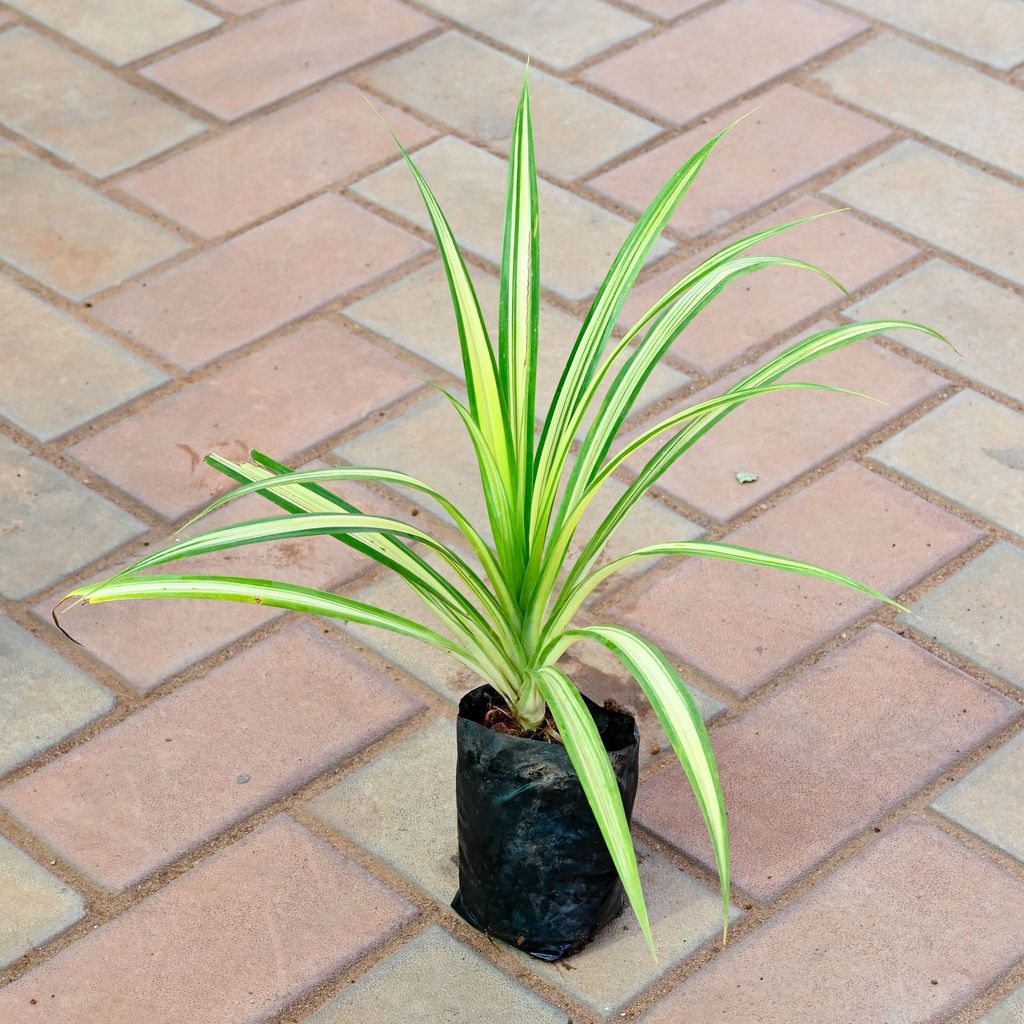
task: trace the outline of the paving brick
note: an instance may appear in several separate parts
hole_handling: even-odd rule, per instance
[[[214,6],[222,10],[237,14],[248,14],[264,8],[275,2],[275,0],[214,0]]]
[[[586,79],[673,122],[685,123],[856,36],[866,27],[860,20],[811,0],[731,0],[698,15],[592,67],[585,74]]]
[[[1017,598],[1024,590],[1024,552],[1009,543],[998,542],[976,559],[930,592],[913,606],[914,616],[901,615],[902,622],[1024,690],[1024,653],[1019,644],[1019,638],[1024,632],[1024,609]]]
[[[984,1016],[980,1019],[979,1024],[1024,1024],[1024,985],[1012,992],[995,1006]]]
[[[289,628],[262,642],[2,791],[1,804],[63,857],[106,888],[117,891],[138,882],[378,738],[423,706],[311,625]]]
[[[389,420],[338,446],[333,454],[355,465],[385,465],[419,477],[455,502],[457,506],[484,535],[490,535],[474,452],[461,421],[443,396],[435,396],[396,418]],[[609,558],[652,542],[652,536],[680,539],[694,536],[698,530],[695,526],[652,499],[643,499],[609,547]],[[618,480],[610,479],[584,514],[577,536],[570,548],[570,557],[577,555],[588,537],[626,488]]]
[[[95,307],[97,316],[181,366],[192,368],[258,338],[383,273],[424,249],[423,243],[337,195],[323,195],[164,272],[143,279]]]
[[[649,26],[646,22],[600,0],[563,0],[555,5],[542,0],[528,0],[512,5],[496,0],[427,0],[426,6],[489,37],[560,70],[564,70],[646,30]]]
[[[168,678],[285,613],[280,610],[226,601],[153,600],[81,605],[61,617],[62,625],[94,656],[112,667],[136,690],[147,693]],[[334,588],[372,565],[368,558],[344,545],[321,538],[304,538],[299,540],[251,546],[202,556],[177,565],[183,571],[281,580],[318,588]],[[273,514],[280,510],[260,497],[252,495],[213,513],[195,529],[207,529]],[[369,490],[348,484],[343,493],[362,509],[379,514],[395,515],[395,508]],[[125,557],[124,566],[174,539],[170,531],[166,536],[146,543]],[[51,602],[44,602],[33,610],[40,619],[49,624]]]
[[[277,111],[228,130],[223,134],[118,182],[120,189],[209,239],[236,229],[395,155],[394,143],[357,89],[346,83],[337,83]],[[406,146],[416,146],[434,135],[433,131],[405,113],[385,104],[381,112]]]
[[[114,697],[83,672],[65,661],[30,634],[5,618],[0,618],[0,659],[4,666],[4,688],[0,693],[0,775],[106,713],[114,704]]]
[[[21,851],[0,837],[0,953],[0,967],[6,966],[34,947],[51,939],[83,916],[85,907],[80,896],[70,887],[37,864]]]
[[[975,0],[969,5],[935,3],[930,0],[846,0],[845,6],[889,23],[933,42],[1007,71],[1024,59],[1024,10],[1013,0]]]
[[[1014,923],[1024,911],[1024,885],[928,825],[912,818],[872,845],[811,892],[683,984],[641,1019],[650,1024],[700,1019],[704,1024],[732,1024],[737,1021],[786,1021],[790,1024],[862,1024],[866,1021],[942,1021],[976,995],[1020,957],[1020,937]]]
[[[549,1005],[451,937],[437,925],[433,925],[352,985],[306,1020],[306,1024],[348,1024],[353,1021],[372,1020],[380,1024],[436,1024],[441,1020],[462,1024],[485,1020],[490,1024],[565,1024],[565,1013]]]
[[[523,74],[523,62],[456,32],[448,32],[362,73],[360,82],[484,142],[503,153],[507,151]],[[560,178],[573,179],[646,141],[661,131],[656,125],[535,68],[529,73],[538,168]]]
[[[143,73],[156,83],[225,120],[231,120],[320,81],[430,30],[434,24],[430,19],[394,0],[376,0],[371,14],[358,0],[303,0],[279,7],[147,67]],[[260,53],[260,61],[252,61],[253,53]]]
[[[1009,530],[1024,535],[1024,491],[1021,487],[1021,475],[1024,468],[1024,416],[984,396],[965,390],[930,412],[876,449],[872,457],[900,473]]]
[[[458,888],[455,792],[456,743],[454,726],[447,719],[436,719],[404,741],[309,802],[308,810],[335,830],[360,844],[446,907]]]
[[[6,279],[0,277],[0,301],[5,313],[0,329],[0,357],[6,370],[0,380],[0,414],[40,440],[47,441],[161,384],[167,377],[155,368],[79,322]]]
[[[279,816],[238,842],[221,851],[113,921],[102,926],[0,992],[0,1013],[7,1024],[36,1024],[40,1012],[29,1000],[45,1001],[47,1024],[76,1024],[100,1019],[111,1024],[178,1024],[185,1020],[208,1020],[226,1024],[265,1021],[388,938],[413,917],[416,910],[358,867],[286,817]]]
[[[458,139],[446,137],[417,152],[416,163],[438,198],[462,247],[496,264],[500,262],[507,170],[505,161]],[[545,254],[542,269],[542,283],[569,300],[584,299],[596,290],[630,227],[625,220],[557,186],[542,180],[539,184],[540,221]],[[397,162],[355,184],[353,191],[427,229],[430,225],[416,186],[404,164]],[[652,259],[670,250],[670,244],[661,239],[652,249]]]
[[[0,122],[95,176],[105,177],[157,154],[203,131],[203,124],[24,28],[16,28],[0,37]]]
[[[0,436],[0,477],[6,485],[0,495],[0,563],[4,568],[0,581],[0,594],[12,600],[20,600],[70,574],[136,536],[145,528],[136,519],[68,476]]]
[[[690,237],[704,234],[804,183],[887,137],[889,130],[859,115],[789,85],[783,85],[759,97],[757,110],[719,143],[702,172],[687,193],[670,224]],[[589,184],[600,192],[641,213],[668,178],[713,135],[750,110],[750,103],[745,101],[679,137],[593,179]]]
[[[1024,301],[1017,294],[935,258],[849,308],[845,314],[854,319],[877,319],[893,316],[928,324],[948,337],[957,350],[916,332],[899,332],[891,336],[902,345],[987,386],[1024,402],[1024,362],[1018,358],[1017,329],[1024,316]]]
[[[93,191],[79,182],[0,139],[0,217],[6,224],[0,247],[0,258],[70,298],[79,299],[111,286],[188,248],[182,239]]]
[[[414,389],[418,384],[394,359],[333,323],[319,322],[307,326],[247,356],[202,381],[188,386],[75,445],[70,451],[77,460],[104,475],[171,519],[211,499],[220,476],[202,465],[202,455],[211,448],[230,459],[246,458],[250,448],[257,446],[283,461]],[[324,387],[324,381],[336,382],[333,388]],[[339,393],[347,399],[339,405]]]
[[[631,911],[628,907],[579,953],[558,964],[545,963],[527,958],[525,954],[509,951],[508,957],[587,1006],[602,1019],[619,1019],[624,1008],[645,989],[700,948],[720,938],[722,926],[722,907],[720,895],[692,878],[665,860],[641,846],[636,846],[640,875],[659,961],[653,962]],[[730,907],[730,921],[735,922],[742,914]]]
[[[1024,119],[1024,96],[1019,89],[899,38],[882,35],[828,66],[816,76],[837,95],[872,112],[1018,175],[1024,171],[1024,143],[1010,127]]]
[[[839,585],[794,574],[714,559],[683,560],[672,572],[625,596],[613,614],[664,647],[667,652],[721,682],[739,695],[746,695],[770,680],[776,673],[851,624],[874,606],[871,600]],[[979,531],[875,474],[849,462],[727,536],[729,542],[819,564],[872,585],[885,593],[898,594],[979,539]]]
[[[723,523],[898,417],[944,387],[947,381],[919,366],[867,342],[860,342],[821,358],[786,375],[782,381],[810,381],[850,389],[880,401],[825,392],[796,391],[758,397],[731,413],[684,455],[660,478],[659,487]],[[717,397],[749,371],[750,366],[675,404],[679,408]],[[626,463],[635,472],[639,472],[658,447],[653,442]],[[736,472],[754,472],[758,479],[744,484],[737,482]],[[764,362],[777,353],[771,352],[757,362]],[[651,425],[662,417],[651,417]]]
[[[446,276],[441,262],[435,261],[345,308],[345,315],[459,378],[464,377],[456,324]],[[537,393],[538,418],[548,409],[557,383],[581,325],[581,319],[566,314],[550,304],[541,302],[540,312]],[[663,363],[652,373],[636,412],[687,384],[689,377]],[[474,284],[492,340],[497,339],[498,283],[493,276],[478,271],[473,274]]]
[[[1024,254],[1017,243],[1024,228],[1024,209],[1019,188],[914,141],[905,141],[829,186],[826,191],[841,201],[1018,283],[1024,283]]]
[[[1016,706],[913,644],[876,625],[811,668],[777,694],[715,732],[713,741],[730,816],[730,847],[733,881],[760,900],[773,900],[817,864],[1016,716]],[[703,822],[681,770],[672,765],[641,789],[636,817],[647,828],[714,868]]]
[[[771,269],[743,277],[701,312],[674,347],[673,354],[709,373],[753,346],[792,331],[796,324],[816,315],[842,297],[833,285],[813,273],[786,269]],[[792,229],[755,247],[751,251],[797,257],[818,266],[837,276],[847,288],[855,291],[910,259],[917,252],[912,246],[845,213],[836,213]],[[644,280],[634,290],[623,309],[620,325],[627,330],[691,267],[718,250],[717,245],[695,257]],[[742,231],[743,238],[762,229],[830,209],[815,198],[803,197]]]
[[[188,38],[216,27],[222,21],[216,15],[186,0],[11,0],[11,5],[116,65],[124,65]]]
[[[935,809],[985,840],[1024,862],[1024,735],[1019,735],[995,752],[961,780],[941,794],[932,804]]]

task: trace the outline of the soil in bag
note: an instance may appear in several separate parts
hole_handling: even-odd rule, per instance
[[[504,703],[491,687],[482,685],[461,700],[457,725],[458,759],[456,787],[458,823],[460,887],[451,907],[475,928],[511,944],[540,959],[556,960],[583,946],[622,910],[623,892],[614,865],[564,746],[490,728],[484,720],[491,709]],[[638,780],[638,732],[632,715],[601,707],[584,697],[611,759],[628,819],[632,812]]]

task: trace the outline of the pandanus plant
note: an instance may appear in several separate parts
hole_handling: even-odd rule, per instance
[[[378,627],[448,653],[493,687],[525,734],[540,729],[566,748],[652,954],[654,947],[626,815],[605,747],[578,689],[557,663],[570,645],[589,639],[614,652],[650,702],[688,778],[708,829],[721,886],[725,933],[728,921],[729,856],[727,819],[713,749],[694,698],[668,658],[651,641],[619,625],[572,625],[585,598],[603,581],[640,561],[667,556],[708,557],[780,569],[836,582],[892,604],[887,595],[841,574],[796,560],[714,540],[663,540],[602,562],[607,542],[634,507],[670,466],[726,415],[760,395],[810,388],[853,394],[821,383],[779,381],[793,369],[863,338],[904,327],[940,336],[927,327],[901,321],[852,323],[826,329],[797,342],[715,398],[675,411],[613,450],[618,433],[658,363],[693,319],[735,278],[768,268],[793,267],[820,275],[842,288],[829,273],[795,258],[749,253],[755,245],[814,217],[791,221],[730,243],[678,279],[617,342],[612,329],[647,255],[715,146],[735,124],[710,139],[665,184],[629,233],[592,301],[537,435],[536,382],[540,285],[537,177],[528,87],[524,79],[511,142],[501,265],[497,347],[490,339],[465,261],[439,203],[407,152],[396,139],[426,205],[448,280],[458,328],[468,402],[443,391],[474,448],[486,507],[490,537],[448,498],[412,475],[384,468],[345,466],[296,472],[256,450],[247,464],[208,454],[207,463],[239,483],[200,514],[256,491],[288,513],[212,529],[149,554],[105,582],[83,586],[67,595],[91,603],[131,599],[183,598],[239,601],[308,613]],[[437,621],[432,627],[347,596],[277,581],[209,575],[150,574],[148,570],[183,558],[261,542],[317,535],[332,537],[392,570],[412,589]],[[476,558],[476,563],[423,528],[387,516],[369,515],[322,485],[342,481],[362,481],[408,489],[433,501],[450,516]],[[648,444],[655,449],[573,559],[569,552],[586,510],[617,469]],[[421,552],[434,554],[440,571]]]

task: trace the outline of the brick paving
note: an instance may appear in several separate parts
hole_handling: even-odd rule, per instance
[[[1024,6],[1013,0],[263,0],[1,0],[0,5],[0,624],[0,1020],[7,1024],[349,1024],[691,1022],[741,1024],[1007,1024],[1024,1019],[1024,604],[1024,370],[1019,327],[1024,309]],[[673,166],[728,120],[758,108],[716,153],[645,268],[620,330],[710,248],[774,222],[845,206],[767,247],[824,265],[854,294],[786,269],[734,282],[677,344],[625,429],[718,390],[791,338],[843,319],[907,316],[946,331],[959,351],[898,332],[835,354],[797,376],[853,387],[885,400],[779,395],[741,409],[667,475],[617,540],[626,549],[655,538],[724,537],[853,572],[911,607],[909,616],[821,583],[725,563],[658,561],[597,592],[584,616],[627,623],[659,641],[693,684],[718,752],[734,830],[733,928],[727,950],[716,941],[719,906],[699,818],[656,722],[605,652],[578,650],[567,666],[587,691],[637,708],[644,746],[635,832],[661,960],[653,965],[628,914],[564,966],[543,965],[474,933],[447,909],[456,884],[452,722],[468,673],[399,638],[254,607],[151,602],[77,609],[69,621],[80,647],[52,627],[48,608],[71,584],[100,576],[166,539],[225,482],[199,461],[208,447],[238,458],[253,444],[299,465],[352,460],[413,469],[479,515],[464,439],[429,382],[459,388],[452,315],[416,192],[363,96],[368,95],[419,157],[462,239],[493,323],[511,107],[525,56],[531,55],[541,183],[543,273],[541,395],[550,396],[562,354],[630,220]],[[315,539],[206,557],[198,568],[285,578],[407,608],[406,591],[340,544]],[[438,509],[385,489],[354,488],[361,505],[454,535]],[[213,523],[266,509],[255,496]]]

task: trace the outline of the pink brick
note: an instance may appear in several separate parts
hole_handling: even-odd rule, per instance
[[[663,475],[658,486],[724,523],[837,453],[854,444],[948,385],[946,380],[916,364],[863,340],[796,369],[783,381],[810,381],[849,389],[879,400],[875,402],[852,396],[805,390],[758,397],[729,414]],[[749,366],[676,404],[681,408],[720,395],[750,370]],[[637,472],[654,451],[653,444],[626,463]],[[738,471],[755,471],[759,479],[742,485],[735,478]],[[764,355],[756,364],[766,363],[780,349]],[[806,334],[832,325],[818,324]]]
[[[734,882],[760,900],[773,899],[812,867],[1016,716],[1015,705],[915,645],[876,625],[814,666],[779,693],[714,733],[713,741],[729,812],[732,873]],[[681,769],[664,770],[642,789],[636,814],[644,826],[713,867],[702,821]]]
[[[707,0],[640,0],[634,5],[653,14],[665,18],[673,18],[693,10],[707,2]]]
[[[223,487],[223,477],[200,461],[212,449],[230,459],[244,459],[255,446],[284,461],[365,417],[375,409],[413,391],[418,385],[416,378],[390,356],[332,322],[316,322],[253,353],[204,380],[190,385],[70,448],[74,458],[121,486],[168,518],[174,518],[206,502]]]
[[[0,1019],[10,1024],[87,1024],[179,1024],[208,1021],[218,1024],[255,1024],[269,1019],[322,982],[379,945],[415,916],[416,909],[291,819],[281,816],[209,859],[117,919],[96,930],[0,992]]]
[[[672,121],[682,124],[812,59],[860,33],[866,27],[863,22],[811,0],[729,0],[592,67],[584,77]]]
[[[912,819],[872,845],[832,877],[704,968],[642,1018],[644,1024],[782,1022],[789,1024],[871,1024],[945,1021],[1022,957],[1019,921],[1024,920],[1024,884],[921,820]]]
[[[394,0],[376,0],[369,5],[359,0],[302,0],[275,9],[149,66],[143,73],[158,84],[229,121],[315,83],[423,34],[436,24],[429,18]]]
[[[775,673],[811,651],[875,606],[871,599],[839,585],[786,572],[715,559],[695,558],[681,561],[677,569],[624,598],[615,613],[617,618],[665,647],[666,652],[718,681],[744,696],[770,680]],[[897,595],[977,540],[978,530],[858,465],[847,463],[750,523],[726,536],[729,542],[818,564],[861,580],[886,593]]]
[[[148,692],[168,678],[286,612],[227,601],[152,600],[78,606],[61,617],[61,625],[94,656],[109,665],[139,692]],[[280,543],[253,545],[171,564],[166,570],[283,580],[305,586],[334,589],[374,564],[369,558],[334,540],[306,538]],[[188,531],[188,535],[219,526],[275,514],[279,509],[261,497],[251,496],[217,511]],[[342,493],[362,510],[381,515],[408,514],[370,490],[347,484]],[[132,551],[118,568],[175,539],[170,530],[166,535]],[[49,624],[52,600],[35,607],[36,615]]]
[[[358,90],[345,83],[335,83],[317,93],[267,115],[234,128],[221,135],[119,182],[120,189],[209,239],[231,231],[336,182],[361,173],[397,153],[394,142]],[[407,114],[381,103],[380,109],[405,146],[415,146],[431,138],[434,132]]]
[[[873,121],[789,85],[783,85],[758,98],[757,109],[718,144],[670,223],[690,237],[704,234],[806,182],[888,136],[889,131]],[[641,213],[669,177],[712,136],[752,108],[746,101],[664,145],[595,178],[590,184],[602,193]]]
[[[791,332],[796,324],[821,313],[827,306],[848,304],[840,291],[816,274],[796,269],[769,268],[735,280],[701,312],[673,346],[673,355],[710,373],[755,345]],[[914,257],[916,248],[845,213],[835,213],[777,235],[749,251],[800,258],[833,274],[853,292]],[[724,241],[699,254],[694,260],[682,263],[642,282],[627,301],[619,324],[627,329],[688,270],[722,246]],[[831,208],[813,197],[803,197],[744,230],[741,237]]]
[[[378,738],[423,705],[309,623],[288,628],[236,656],[197,681],[173,693],[1,792],[0,804],[96,882],[113,891],[134,884]]]
[[[416,238],[335,195],[324,195],[166,271],[143,278],[114,297],[96,305],[94,312],[103,320],[181,366],[192,368],[264,335],[377,276],[425,249]]]

